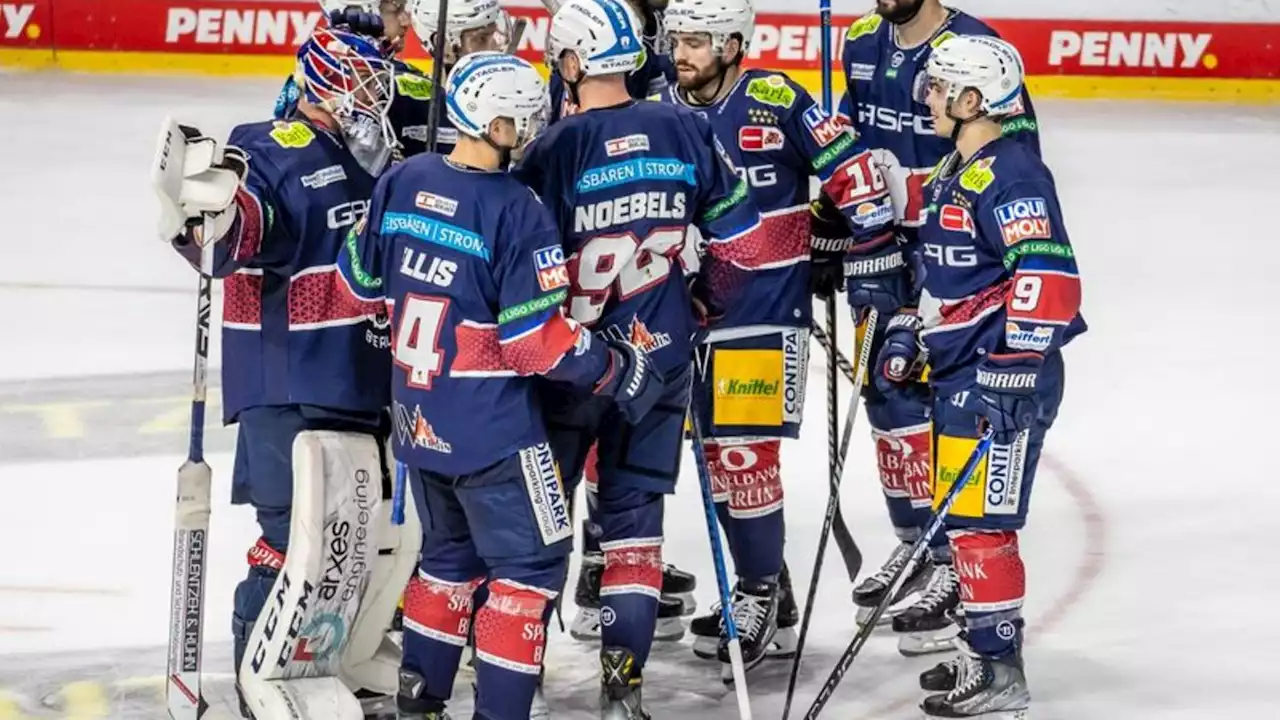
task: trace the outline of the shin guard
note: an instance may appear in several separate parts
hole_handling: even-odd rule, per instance
[[[964,609],[969,644],[979,653],[988,656],[1001,656],[1013,651],[1018,644],[1022,626],[1021,611],[1025,595],[1025,568],[1019,552],[1017,533],[1012,531],[986,531],[950,530],[949,535],[955,566],[959,575],[961,603]]]
[[[549,606],[558,594],[553,591],[500,578],[489,583],[487,601],[476,611],[476,669],[477,683],[476,716],[492,720],[527,720],[541,674],[546,638],[544,619]]]
[[[451,582],[418,571],[410,581],[405,591],[403,666],[419,674],[425,682],[425,695],[446,701],[450,696],[462,653],[469,636],[475,592],[482,582],[482,577],[459,582]]]
[[[715,453],[715,463],[709,464],[714,489],[717,485],[727,490],[727,526],[732,529],[727,533],[737,573],[740,577],[755,581],[775,581],[782,569],[785,528],[783,509],[783,490],[780,472],[780,440],[763,438],[736,438],[707,440],[707,454]]]

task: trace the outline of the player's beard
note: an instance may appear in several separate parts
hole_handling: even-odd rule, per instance
[[[879,15],[893,24],[898,25],[910,22],[919,12],[925,0],[876,0],[876,11]]]
[[[723,83],[723,73],[725,69],[720,60],[716,59],[706,68],[699,70],[689,65],[683,65],[677,64],[677,81],[680,88],[685,92],[687,97],[696,101],[695,93],[700,93],[712,86],[713,83]],[[682,73],[686,70],[694,70],[694,76],[688,77]]]

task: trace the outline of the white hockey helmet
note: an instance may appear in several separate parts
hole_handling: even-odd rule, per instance
[[[666,33],[704,33],[710,36],[714,53],[720,54],[731,35],[738,34],[741,38],[743,57],[745,57],[753,38],[755,23],[755,13],[752,0],[670,0],[663,17]]]
[[[446,83],[446,111],[449,120],[462,134],[479,139],[485,138],[492,121],[497,118],[510,118],[516,124],[517,146],[523,146],[538,133],[545,121],[547,109],[546,85],[534,67],[523,59],[497,51],[479,51],[463,57],[449,73]]]
[[[623,0],[565,0],[552,17],[547,39],[547,65],[553,69],[558,67],[561,58],[565,51],[576,53],[579,60],[583,77],[632,72],[645,63],[645,49],[642,40],[642,23],[628,3]]]
[[[445,41],[446,63],[456,62],[461,53],[462,36],[465,32],[494,25],[499,36],[499,44],[505,43],[510,30],[509,18],[497,0],[449,0],[446,18]],[[438,28],[439,18],[439,0],[409,0],[407,7],[416,34],[428,52],[432,52],[432,40]]]
[[[1024,67],[1020,55],[1014,46],[1002,39],[986,36],[961,35],[947,39],[933,50],[927,66],[929,80],[944,83],[948,103],[957,99],[965,89],[972,88],[981,94],[980,108],[984,114],[997,117],[1019,113],[1023,109],[1022,96],[1024,77]]]

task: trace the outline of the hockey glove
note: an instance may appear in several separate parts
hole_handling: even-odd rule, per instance
[[[892,315],[907,304],[911,296],[912,284],[903,248],[893,234],[887,234],[875,240],[857,246],[846,255],[844,266],[849,303],[857,315],[863,308],[875,307],[881,315]]]
[[[877,357],[876,368],[872,379],[875,386],[881,393],[889,394],[904,382],[917,379],[924,362],[917,334],[922,325],[921,319],[913,314],[903,313],[894,316],[887,325],[884,343]]]
[[[198,244],[203,245],[219,241],[230,230],[237,216],[234,199],[247,170],[247,161],[242,151],[235,147],[222,148],[218,142],[191,126],[180,125],[170,118],[166,118],[162,126],[152,167],[151,184],[161,202],[161,215],[158,235],[163,242],[172,242],[191,229]]]
[[[606,340],[609,349],[610,363],[604,374],[595,386],[595,394],[612,397],[618,409],[630,424],[636,424],[649,412],[664,393],[664,381],[660,374],[652,365],[645,352],[628,343],[614,340]]]
[[[342,29],[375,38],[382,38],[385,32],[385,26],[382,17],[377,14],[363,11],[358,6],[349,6],[340,10],[332,10],[328,15],[330,26],[336,29]]]
[[[1039,405],[1035,396],[1039,372],[1044,358],[1039,353],[1024,352],[1004,355],[990,354],[979,364],[977,372],[976,394],[980,402],[976,410],[986,417],[992,428],[995,441],[1001,444],[1012,444],[1019,432],[1030,428],[1038,417]]]

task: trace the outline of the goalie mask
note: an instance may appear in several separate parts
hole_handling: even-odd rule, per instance
[[[317,29],[298,50],[294,78],[307,102],[329,113],[336,121],[349,149],[363,168],[375,176],[387,166],[396,144],[388,113],[393,96],[393,66],[383,55],[378,40],[346,31],[333,29]]]

